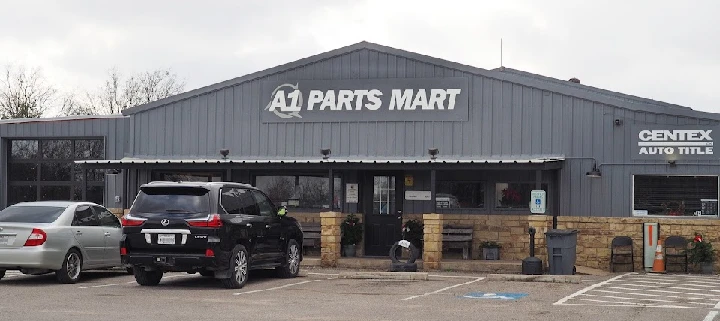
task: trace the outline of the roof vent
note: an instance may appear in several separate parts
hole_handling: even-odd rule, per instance
[[[578,83],[579,85],[580,81],[578,78],[572,77],[574,78],[569,79],[570,82],[577,83]]]

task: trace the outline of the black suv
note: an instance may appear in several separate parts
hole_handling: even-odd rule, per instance
[[[241,288],[247,283],[249,270],[274,268],[281,277],[294,277],[298,275],[302,253],[302,230],[296,220],[285,215],[285,209],[276,207],[261,190],[245,184],[222,182],[151,182],[142,186],[128,213],[122,218],[123,234],[120,244],[122,263],[129,268],[133,268],[135,279],[139,285],[157,285],[165,272],[178,272],[199,273],[204,276],[218,278],[226,288]]]

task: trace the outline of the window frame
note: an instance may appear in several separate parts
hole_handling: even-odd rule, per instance
[[[630,177],[631,194],[630,201],[630,217],[649,218],[659,218],[682,219],[716,219],[720,218],[720,209],[718,210],[718,214],[714,215],[686,216],[675,216],[652,214],[645,215],[643,214],[635,214],[635,176],[654,176],[677,177],[715,177],[717,182],[718,190],[717,189],[718,196],[717,198],[720,202],[720,175],[702,174],[667,174],[657,173],[655,174],[631,174]]]
[[[488,194],[488,190],[489,180],[485,178],[480,179],[463,180],[451,179],[437,179],[435,188],[436,196],[435,194],[436,200],[439,193],[439,185],[443,183],[470,184],[478,184],[482,186],[483,190],[483,197],[482,195],[483,207],[469,207],[447,208],[441,208],[437,206],[437,199],[434,205],[435,212],[439,213],[448,214],[452,214],[459,211],[465,212],[480,211],[486,211],[490,209],[487,204]]]
[[[501,207],[497,205],[498,201],[496,191],[497,185],[502,183],[509,184],[524,184],[531,185],[531,191],[536,189],[536,182],[527,180],[494,180],[490,186],[492,191],[491,195],[492,201],[492,206],[490,207],[493,211],[512,212],[518,212],[516,211],[526,212],[530,213],[530,207],[529,203],[532,199],[528,199],[527,207]],[[544,190],[546,193],[546,200],[548,203],[551,198],[550,194],[551,190],[551,183],[544,181],[540,181],[540,190]],[[549,213],[549,204],[546,208],[546,214]]]
[[[282,170],[275,171],[263,170],[253,170],[250,174],[251,185],[260,188],[257,182],[258,177],[283,177],[287,176],[298,177],[295,179],[299,181],[299,177],[312,177],[321,178],[329,181],[328,171],[308,170],[298,170],[294,171]],[[333,201],[328,208],[296,207],[286,205],[288,209],[297,212],[316,213],[330,210],[331,211],[341,211],[345,209],[347,205],[345,197],[345,177],[343,173],[339,171],[333,173],[334,178],[334,187],[339,193],[335,194],[339,201],[338,207]],[[266,190],[260,189],[275,207],[283,206],[281,201],[276,202],[268,195]]]
[[[102,180],[88,180],[89,177],[93,176],[93,171],[103,171],[101,170],[88,169],[84,176],[76,177],[78,170],[80,170],[80,165],[73,163],[77,160],[98,159],[93,157],[85,158],[76,158],[76,146],[78,141],[99,141],[102,145],[102,157],[99,159],[107,159],[108,145],[105,136],[69,136],[51,137],[44,136],[40,137],[18,137],[4,138],[6,143],[5,148],[6,155],[5,161],[8,168],[14,164],[26,164],[30,163],[36,165],[34,179],[26,181],[7,179],[5,186],[8,191],[17,186],[28,186],[35,189],[33,197],[28,198],[31,202],[33,200],[37,201],[42,200],[43,187],[60,186],[69,186],[71,191],[69,201],[92,201],[104,206],[105,200],[106,184],[104,172],[97,172],[97,177],[102,177]],[[46,144],[46,141],[57,141],[60,140],[66,140],[70,141],[70,158],[66,159],[45,158],[43,154],[43,148]],[[70,180],[58,181],[43,180],[42,167],[46,164],[70,164]],[[28,141],[36,143],[37,149],[31,158],[13,158],[12,148],[15,141]],[[92,189],[98,188],[102,190],[102,199],[89,200],[88,197]],[[7,206],[17,203],[12,200],[9,192],[5,194],[5,201]],[[76,198],[76,191],[80,192]],[[84,185],[88,186],[83,190]]]

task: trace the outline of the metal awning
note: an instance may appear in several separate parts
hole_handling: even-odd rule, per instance
[[[551,156],[549,157],[513,157],[491,158],[438,158],[434,160],[427,158],[423,159],[417,158],[370,159],[364,158],[330,158],[326,159],[318,158],[297,159],[299,158],[285,159],[281,158],[269,159],[184,159],[157,159],[125,158],[118,160],[79,160],[74,162],[77,164],[100,165],[110,165],[151,164],[155,165],[170,164],[255,164],[538,164],[561,161],[565,159],[563,156]]]

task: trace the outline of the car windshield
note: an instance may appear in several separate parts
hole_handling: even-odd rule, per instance
[[[166,214],[170,213],[185,214],[209,213],[210,209],[210,204],[208,190],[203,188],[187,187],[145,187],[139,193],[132,207],[130,213],[137,214],[161,213]]]
[[[11,206],[0,211],[0,222],[27,223],[52,223],[62,214],[65,209],[64,207],[50,206]]]

